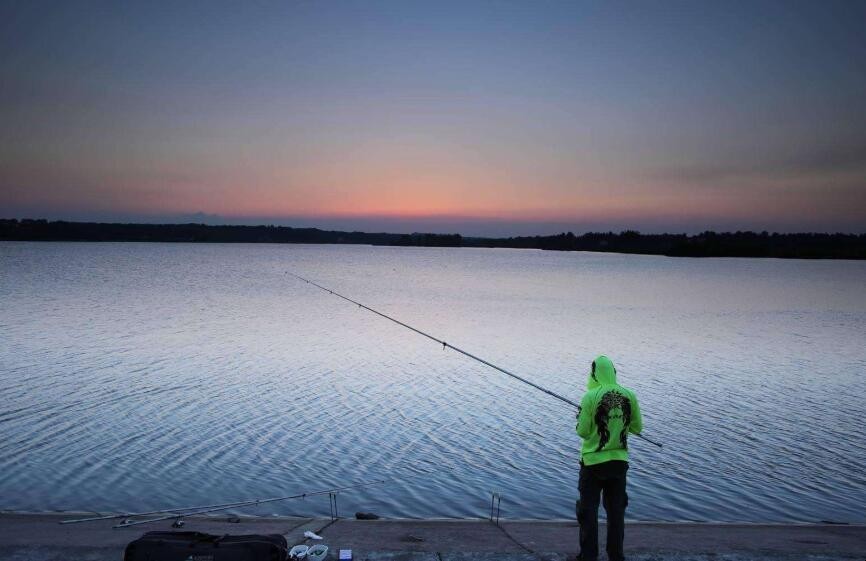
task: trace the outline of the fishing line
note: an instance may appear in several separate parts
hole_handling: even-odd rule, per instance
[[[310,280],[290,272],[286,270],[286,273],[335,296],[382,317],[442,345],[443,349],[449,348],[517,380],[561,401],[579,409],[580,405],[572,400],[539,385],[466,351],[448,343],[447,342],[383,313]],[[635,432],[636,436],[660,448],[662,444]]]

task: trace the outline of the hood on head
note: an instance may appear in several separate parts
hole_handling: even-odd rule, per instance
[[[599,355],[593,362],[591,368],[587,386],[588,389],[593,389],[603,385],[611,385],[616,384],[616,370],[611,360],[604,355]]]

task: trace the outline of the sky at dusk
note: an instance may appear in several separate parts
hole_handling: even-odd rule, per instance
[[[393,232],[436,231],[480,235],[542,234],[631,228],[646,232],[736,230],[866,232],[866,2],[406,2],[312,2],[0,1],[0,217],[149,222],[263,223]]]

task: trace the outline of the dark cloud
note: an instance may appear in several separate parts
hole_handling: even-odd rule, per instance
[[[805,150],[794,156],[767,158],[756,162],[748,157],[738,162],[703,164],[690,164],[650,170],[647,174],[649,178],[681,184],[693,184],[697,185],[722,183],[730,180],[741,179],[757,180],[764,179],[771,180],[793,175],[810,176],[817,176],[841,173],[853,173],[859,175],[866,192],[866,140],[854,143],[841,143],[816,147]]]

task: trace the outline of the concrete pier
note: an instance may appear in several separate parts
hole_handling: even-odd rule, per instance
[[[324,538],[322,542],[330,547],[329,559],[337,559],[338,549],[352,549],[356,561],[569,561],[577,551],[577,524],[572,521],[500,521],[499,526],[486,520],[390,520],[360,521],[352,519],[330,520],[290,518],[241,518],[239,522],[230,522],[227,517],[187,518],[184,530],[222,534],[275,533],[286,535],[290,545],[313,542],[302,537],[305,530],[312,530]],[[782,524],[626,523],[626,555],[632,561],[749,561],[753,560],[866,561],[866,525]],[[2,513],[0,517],[0,559],[11,561],[119,561],[126,544],[147,531],[171,529],[168,521],[120,529],[111,529],[114,520],[68,525],[57,524],[61,520],[76,517],[69,514],[42,514]],[[600,527],[600,541],[603,549],[605,527]]]

